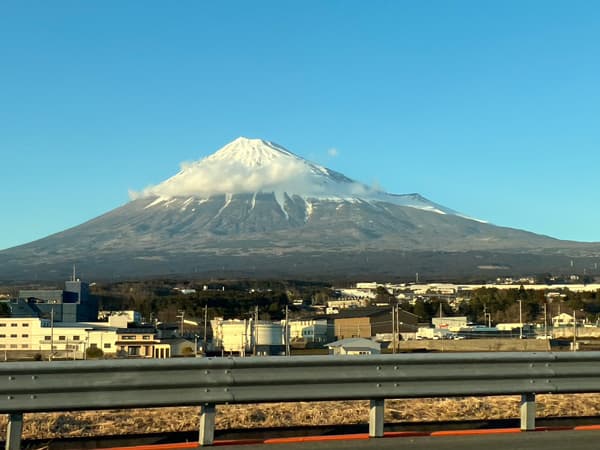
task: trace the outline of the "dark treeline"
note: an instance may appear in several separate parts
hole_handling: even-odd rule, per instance
[[[209,317],[240,318],[252,317],[257,305],[259,310],[259,319],[278,320],[283,318],[285,306],[289,306],[293,317],[300,315],[300,309],[292,307],[292,301],[302,299],[306,304],[325,305],[328,300],[337,298],[336,292],[328,284],[317,282],[287,281],[275,280],[270,281],[228,280],[183,282],[168,280],[152,280],[94,285],[93,294],[98,298],[100,308],[109,310],[130,309],[138,311],[148,320],[155,318],[165,322],[175,322],[180,311],[185,311],[185,317],[192,320],[202,318],[206,304],[209,310]],[[514,289],[481,288],[465,294],[451,306],[446,296],[419,298],[413,301],[398,300],[381,287],[377,292],[376,303],[399,303],[402,308],[417,315],[420,322],[430,322],[431,318],[439,315],[441,310],[444,316],[463,315],[477,323],[487,323],[486,313],[491,314],[491,323],[518,322],[520,307],[524,322],[542,321],[545,304],[548,319],[562,311],[571,314],[574,310],[578,311],[578,317],[594,321],[600,313],[600,292],[577,293],[566,289],[560,290],[552,289],[553,295],[549,296],[547,291],[526,289],[522,286]],[[195,289],[196,292],[184,294],[174,288]]]
[[[185,317],[192,320],[203,318],[204,308],[208,305],[210,318],[220,316],[226,318],[248,318],[253,316],[256,306],[261,320],[278,320],[283,318],[286,304],[291,307],[293,299],[301,299],[309,303],[319,303],[329,296],[330,288],[322,283],[295,281],[238,281],[178,282],[163,280],[164,281],[124,282],[94,286],[93,293],[98,299],[100,309],[109,310],[132,309],[138,311],[148,320],[155,318],[165,322],[175,322],[180,310],[185,312]],[[183,294],[174,288],[193,289],[197,292]]]

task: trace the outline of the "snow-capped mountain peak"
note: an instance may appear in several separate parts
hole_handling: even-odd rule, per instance
[[[219,150],[215,153],[207,158],[206,161],[223,161],[236,162],[244,165],[248,167],[256,167],[265,165],[282,159],[289,158],[296,160],[303,159],[282,147],[274,143],[260,139],[251,139],[244,137],[239,137]]]
[[[307,217],[309,217],[312,202],[321,200],[341,202],[349,202],[388,203],[420,209],[443,214],[458,214],[415,194],[401,195],[390,194],[350,179],[339,173],[306,160],[277,144],[264,140],[239,137],[213,154],[196,162],[183,164],[179,173],[160,184],[146,188],[142,193],[133,195],[135,198],[144,197],[152,198],[148,208],[164,203],[168,204],[174,198],[196,198],[200,200],[207,199],[217,195],[224,195],[231,200],[231,195],[242,194],[273,193],[287,218],[285,197],[299,197],[306,202]]]

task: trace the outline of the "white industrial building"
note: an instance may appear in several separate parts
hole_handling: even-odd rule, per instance
[[[297,320],[289,320],[289,331],[290,335],[289,338],[291,342],[299,342],[323,344],[329,340],[328,333],[329,328],[327,319],[301,319]],[[282,321],[283,327],[286,321]]]
[[[33,317],[25,318],[0,318],[0,350],[5,352],[36,353],[64,358],[83,359],[87,348],[94,347],[102,349],[104,353],[116,353],[115,345],[117,338],[116,329],[96,329],[88,324],[80,323],[53,323],[49,320]]]
[[[223,353],[236,354],[243,356],[254,354],[257,355],[275,355],[285,353],[285,322],[281,323],[265,321],[243,320],[235,319],[225,320],[221,318],[217,318],[210,321],[213,332],[213,342],[216,348],[220,348]]]
[[[432,325],[437,329],[445,329],[454,332],[458,332],[462,328],[466,327],[468,323],[467,316],[459,316],[457,317],[436,317],[432,318]]]

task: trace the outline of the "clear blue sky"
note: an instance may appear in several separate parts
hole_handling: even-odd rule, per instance
[[[565,239],[600,241],[599,173],[600,165],[600,1],[325,1],[52,1],[2,0],[0,8],[0,249],[22,244],[81,223],[127,202],[129,190],[141,190],[178,172],[180,162],[201,159],[240,135],[272,140],[305,157],[357,179],[395,193],[419,193],[443,205],[484,220]]]

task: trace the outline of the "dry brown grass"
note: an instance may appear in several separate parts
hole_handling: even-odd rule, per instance
[[[26,414],[24,418],[24,438],[28,439],[144,433],[194,430],[198,428],[199,407],[94,411],[67,413],[48,413]],[[218,429],[253,428],[301,425],[324,425],[366,423],[368,419],[368,401],[343,401],[339,402],[309,402],[250,405],[224,405],[218,407],[216,423]],[[481,397],[393,400],[386,401],[385,422],[416,422],[477,419],[481,420],[515,418],[519,417],[519,397],[515,396]],[[582,416],[600,416],[600,394],[579,394],[575,395],[538,395],[537,400],[537,417]],[[0,433],[5,434],[7,419],[3,416],[0,420]]]

